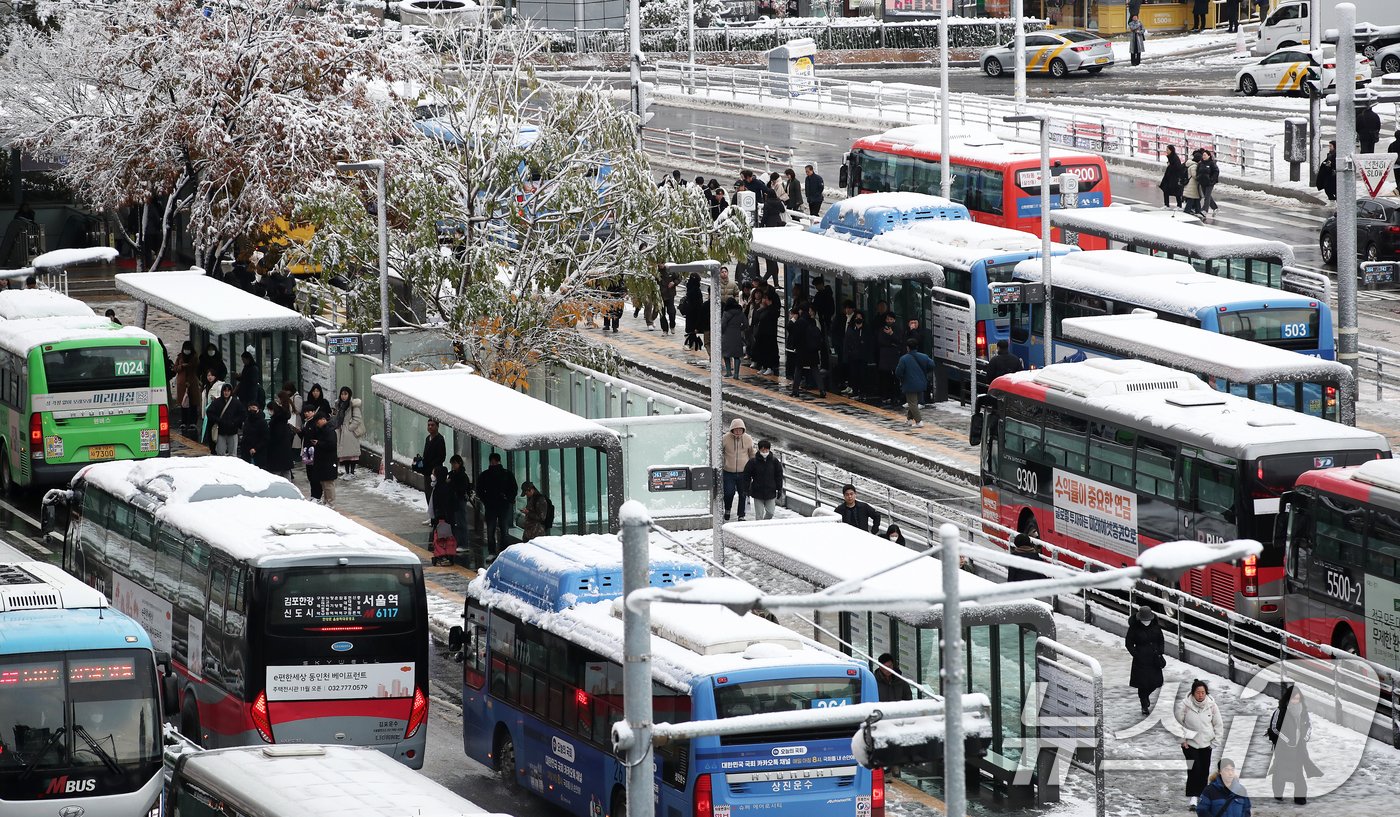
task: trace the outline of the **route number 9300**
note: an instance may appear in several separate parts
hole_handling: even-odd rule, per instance
[[[1021,468],[1017,468],[1015,474],[1016,487],[1021,492],[1032,495],[1038,495],[1038,475],[1032,470]]]

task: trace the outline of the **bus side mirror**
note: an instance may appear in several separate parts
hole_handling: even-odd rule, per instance
[[[969,431],[969,445],[973,447],[980,446],[983,435],[985,420],[985,416],[983,412],[978,412],[971,417]]]
[[[464,643],[464,629],[460,626],[454,626],[449,629],[447,644],[449,650],[453,652],[461,651]]]
[[[1286,545],[1288,540],[1288,532],[1292,510],[1290,492],[1285,494],[1281,500],[1279,511],[1275,516],[1272,535],[1274,544],[1279,545]]]

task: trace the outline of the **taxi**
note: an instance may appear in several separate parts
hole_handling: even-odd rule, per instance
[[[1336,82],[1336,46],[1326,45],[1318,49],[1309,49],[1299,46],[1281,48],[1240,70],[1235,77],[1235,88],[1247,96],[1264,95],[1309,95],[1316,90],[1316,83],[1320,75],[1322,91],[1333,89]],[[1370,60],[1358,55],[1356,67],[1356,82],[1360,85],[1369,82],[1372,76]]]
[[[1066,77],[1073,71],[1086,71],[1091,74],[1097,74],[1115,62],[1111,43],[1094,33],[1079,30],[1039,31],[1025,35],[1026,73],[1044,73],[1058,79]],[[1015,69],[1015,42],[1013,40],[987,50],[981,57],[982,69],[988,77],[999,77]]]

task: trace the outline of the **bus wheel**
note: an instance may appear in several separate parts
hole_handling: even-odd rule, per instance
[[[626,793],[623,787],[618,786],[613,789],[610,800],[609,812],[608,817],[625,817],[626,813]]]
[[[14,495],[16,488],[13,478],[9,458],[8,451],[2,446],[0,446],[0,494],[6,496],[10,496]]]
[[[185,703],[181,710],[180,725],[180,731],[185,737],[203,747],[205,742],[200,729],[200,725],[197,707],[193,699],[193,692],[188,692],[186,698]]]
[[[503,731],[498,740],[495,754],[497,765],[497,770],[502,781],[508,788],[513,789],[518,788],[517,764],[516,753],[513,741],[508,732]]]
[[[1356,636],[1350,628],[1344,627],[1339,629],[1332,639],[1334,648],[1343,652],[1359,656],[1359,645]]]

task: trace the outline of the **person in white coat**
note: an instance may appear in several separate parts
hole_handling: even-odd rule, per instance
[[[1185,789],[1190,809],[1195,810],[1200,793],[1206,788],[1211,770],[1211,756],[1214,747],[1222,742],[1224,737],[1224,728],[1218,706],[1210,696],[1207,683],[1198,679],[1192,682],[1190,694],[1178,705],[1176,716],[1184,731],[1181,747],[1189,766]]]

